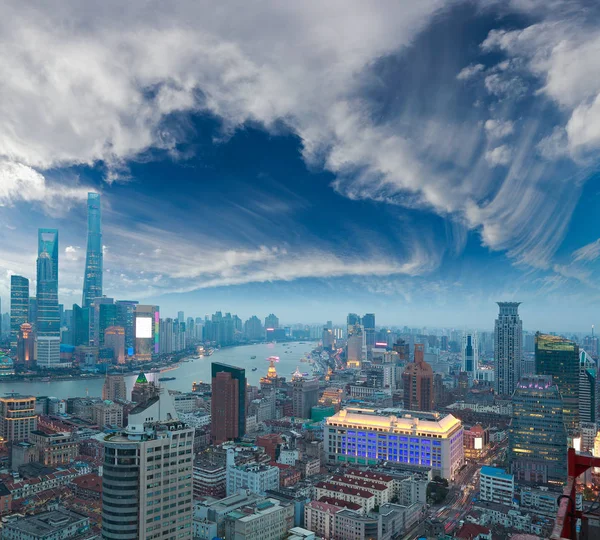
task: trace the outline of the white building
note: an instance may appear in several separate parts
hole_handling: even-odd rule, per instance
[[[233,495],[241,489],[246,489],[257,494],[263,494],[268,490],[279,489],[279,468],[272,466],[255,463],[240,465],[235,465],[235,450],[230,448],[227,452],[227,480],[226,491],[228,496]]]
[[[278,463],[286,465],[294,466],[299,458],[300,454],[298,450],[284,449],[280,451],[280,454],[277,460]]]
[[[480,473],[480,494],[481,500],[490,502],[511,505],[514,497],[514,476],[505,472],[504,470],[498,468],[487,466],[482,466]]]
[[[435,475],[452,480],[464,462],[463,429],[461,422],[452,415],[441,417],[435,414],[420,415],[416,413],[408,413],[401,417],[376,410],[347,408],[326,419],[326,425],[324,431],[324,447],[327,460],[331,463],[346,463],[364,465],[374,465],[382,461],[386,461],[430,467]]]
[[[37,348],[37,367],[45,369],[51,369],[70,368],[73,364],[70,362],[61,362],[60,355],[60,336],[45,336],[41,335],[36,338]]]
[[[277,499],[265,499],[249,508],[250,512],[232,510],[225,518],[225,538],[235,540],[279,540],[285,538],[288,531],[293,525],[294,515],[294,504],[283,504]]]

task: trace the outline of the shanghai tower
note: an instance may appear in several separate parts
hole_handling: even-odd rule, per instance
[[[88,193],[88,232],[86,260],[83,289],[82,307],[86,308],[90,306],[94,299],[102,296],[103,262],[102,243],[101,220],[101,196],[97,193]]]

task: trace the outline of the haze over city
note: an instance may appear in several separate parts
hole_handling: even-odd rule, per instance
[[[11,273],[34,279],[37,227],[60,229],[60,302],[67,305],[80,301],[86,241],[86,198],[89,191],[103,194],[104,291],[116,298],[133,298],[161,306],[161,313],[174,316],[179,309],[202,316],[219,310],[239,313],[242,318],[276,312],[285,323],[344,322],[347,312],[377,312],[378,324],[492,329],[499,300],[520,301],[524,328],[588,333],[596,320],[600,247],[598,219],[599,82],[589,74],[596,66],[598,7],[591,2],[483,1],[477,2],[257,3],[250,14],[232,2],[213,9],[208,2],[187,2],[174,10],[161,3],[84,5],[74,1],[22,10],[19,2],[3,2],[0,27],[2,95],[0,115],[0,296],[8,299]]]

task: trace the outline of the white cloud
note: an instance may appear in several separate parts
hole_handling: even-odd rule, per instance
[[[514,132],[514,125],[512,121],[508,120],[503,120],[489,119],[485,122],[484,127],[487,133],[490,138],[498,139],[503,138],[510,135]]]
[[[485,69],[485,66],[482,64],[471,64],[461,70],[457,76],[457,79],[462,80],[466,80],[471,78]]]
[[[574,261],[579,261],[590,262],[596,260],[600,255],[600,239],[595,241],[580,248],[573,253],[573,257]]]
[[[512,156],[512,151],[510,147],[506,145],[503,145],[496,147],[491,150],[486,152],[485,157],[489,164],[494,167],[500,165],[504,166],[509,164]]]

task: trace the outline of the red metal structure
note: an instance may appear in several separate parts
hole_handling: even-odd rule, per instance
[[[563,493],[559,499],[559,505],[556,519],[551,539],[555,540],[570,539],[577,539],[576,528],[577,519],[581,519],[583,524],[587,518],[583,512],[576,509],[576,485],[578,477],[592,467],[600,467],[600,458],[577,454],[574,448],[568,448],[568,481]]]

